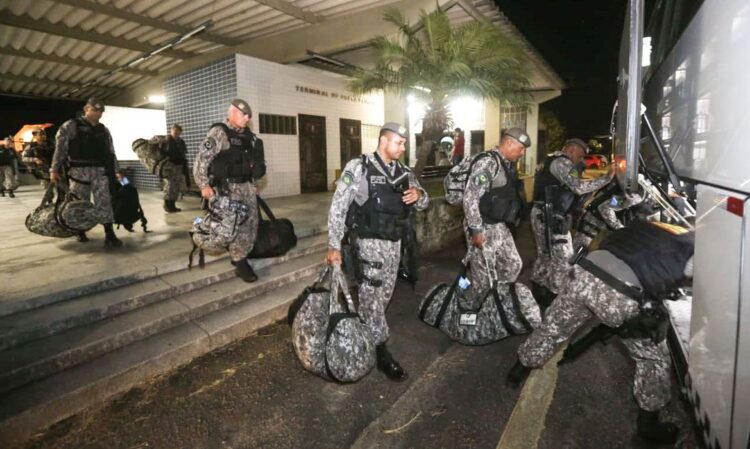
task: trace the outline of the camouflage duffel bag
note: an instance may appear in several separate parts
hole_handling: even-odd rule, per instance
[[[467,308],[462,306],[469,298],[471,291],[467,285],[466,274],[467,268],[464,264],[459,274],[451,285],[441,283],[430,290],[420,304],[419,315],[421,320],[434,327],[438,328],[452,339],[466,345],[482,345],[498,341],[510,335],[519,335],[529,333],[541,323],[541,312],[529,288],[520,283],[500,283],[493,281],[492,286],[476,308]]]
[[[43,197],[41,204],[26,218],[25,225],[29,231],[42,236],[64,238],[74,236],[91,229],[100,222],[100,214],[98,210],[91,202],[79,199],[67,189],[67,185],[60,183],[56,184],[50,183]]]
[[[214,195],[208,202],[208,213],[203,217],[197,217],[194,221],[190,234],[193,244],[193,248],[190,254],[188,268],[192,267],[193,256],[196,250],[199,250],[199,266],[204,267],[204,253],[215,256],[223,254],[236,237],[240,226],[249,219],[249,206],[241,201],[232,200],[227,196]]]
[[[162,178],[168,174],[165,172],[171,169],[175,166],[168,159],[167,144],[167,137],[162,135],[157,135],[148,140],[144,139],[136,139],[131,145],[139,160],[142,164],[149,172]]]
[[[375,365],[375,345],[370,331],[358,315],[343,274],[339,266],[326,266],[315,283],[305,289],[290,307],[287,319],[292,329],[292,343],[296,354],[303,367],[307,370],[326,379],[344,383],[355,382],[367,375]]]

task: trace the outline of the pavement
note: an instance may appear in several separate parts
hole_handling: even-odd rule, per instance
[[[111,286],[122,285],[181,269],[187,265],[187,258],[192,246],[188,234],[194,218],[203,215],[198,197],[188,195],[176,203],[183,211],[169,215],[162,210],[163,201],[161,191],[140,190],[140,200],[148,221],[149,233],[144,233],[137,222],[132,234],[121,228],[115,232],[124,244],[122,248],[107,250],[103,247],[104,235],[102,226],[97,226],[87,233],[91,241],[81,244],[74,238],[63,239],[42,237],[31,233],[24,226],[26,216],[39,206],[43,192],[42,187],[25,185],[16,191],[16,198],[0,198],[0,208],[3,218],[0,230],[0,253],[4,254],[0,268],[0,316],[24,310],[58,300],[58,296],[68,291],[75,295],[82,294],[81,288],[104,281]],[[330,203],[331,193],[321,193],[269,199],[268,203],[277,217],[289,218],[294,222],[300,236],[310,235],[327,227],[327,216],[320,210],[327,210]]]
[[[285,323],[274,324],[245,339],[208,354],[175,371],[121,395],[106,406],[72,416],[30,441],[25,448],[121,448],[125,449],[148,448],[382,448],[616,449],[655,448],[635,436],[636,405],[631,394],[634,367],[619,341],[593,347],[576,362],[559,368],[552,363],[535,372],[521,390],[505,386],[504,377],[515,360],[515,352],[524,337],[513,337],[482,347],[460,346],[435,329],[419,321],[416,313],[421,298],[435,283],[451,280],[465,249],[459,244],[445,250],[422,257],[421,278],[415,288],[399,282],[388,313],[391,335],[389,348],[411,375],[405,383],[393,383],[377,370],[356,384],[340,385],[322,380],[302,370],[290,345],[290,331]],[[686,404],[675,385],[666,416],[683,429],[678,448],[700,448]],[[516,234],[525,269],[521,279],[527,277],[534,251],[527,220]]]

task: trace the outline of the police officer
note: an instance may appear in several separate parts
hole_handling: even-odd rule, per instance
[[[357,234],[358,258],[362,265],[363,275],[359,288],[359,309],[360,315],[371,331],[377,346],[377,366],[392,380],[401,381],[407,379],[407,373],[393,357],[385,346],[390,335],[385,314],[393,293],[398,272],[403,225],[408,219],[411,206],[423,211],[429,204],[428,196],[411,170],[398,161],[405,150],[406,129],[398,123],[389,122],[380,129],[377,152],[351,160],[347,163],[337,184],[329,214],[329,248],[326,258],[327,264],[341,264],[342,240],[347,229]]]
[[[480,252],[472,252],[469,259],[472,284],[472,301],[481,301],[486,295],[491,283],[486,260],[493,261],[498,282],[515,282],[522,267],[522,261],[508,226],[517,224],[523,204],[521,187],[517,178],[516,163],[524,155],[525,151],[531,144],[531,140],[524,130],[519,128],[511,128],[502,134],[500,144],[488,152],[482,153],[474,157],[470,174],[464,191],[463,208],[465,217],[464,228],[468,246],[482,248],[484,253],[492,257],[481,257]]]
[[[675,441],[678,429],[674,425],[659,421],[659,411],[663,409],[670,399],[670,359],[666,339],[668,315],[662,301],[672,291],[680,287],[686,278],[692,277],[692,260],[694,249],[694,233],[679,227],[662,223],[638,221],[612,233],[604,239],[598,249],[592,252],[575,265],[576,275],[574,280],[553,302],[547,311],[543,322],[518,349],[518,360],[507,377],[510,384],[517,386],[527,377],[532,368],[542,367],[571,335],[588,320],[595,317],[608,327],[622,329],[623,343],[636,363],[634,395],[639,408],[637,432],[641,437],[658,443],[671,443]]]
[[[18,167],[18,162],[17,155],[14,148],[12,138],[8,137],[2,141],[2,145],[0,147],[0,196],[5,197],[5,192],[7,191],[10,198],[15,198],[14,191],[18,185],[17,179]]]
[[[537,249],[537,256],[534,262],[531,279],[534,295],[541,303],[546,303],[545,298],[558,294],[568,275],[569,268],[568,261],[573,253],[570,230],[572,218],[570,213],[577,196],[595,191],[607,184],[614,177],[614,166],[610,166],[609,174],[593,180],[582,181],[577,165],[582,162],[588,151],[588,145],[580,139],[569,139],[560,151],[554,153],[547,158],[541,171],[535,175],[534,196],[534,206],[530,215]]]
[[[181,209],[177,208],[175,203],[179,196],[181,184],[184,176],[186,185],[188,181],[187,174],[187,149],[184,141],[180,136],[182,132],[182,127],[176,123],[171,126],[169,135],[167,138],[167,150],[170,169],[164,175],[164,210],[169,213],[181,212]]]
[[[54,151],[53,146],[49,144],[44,129],[37,128],[32,131],[32,140],[25,145],[22,154],[22,162],[26,164],[29,169],[40,181],[42,186],[45,188],[49,185],[49,171],[52,162]]]
[[[266,167],[264,157],[263,143],[248,127],[252,114],[251,108],[245,100],[233,99],[230,104],[225,122],[212,125],[197,154],[193,170],[194,178],[204,199],[209,199],[215,195],[228,195],[232,200],[239,201],[247,205],[249,209],[249,216],[246,222],[242,224],[235,239],[228,249],[236,275],[248,283],[258,280],[247,258],[253,247],[257,233],[258,221],[256,190],[255,182],[265,175]]]
[[[63,167],[67,167],[67,176],[70,182],[70,191],[79,198],[88,200],[93,193],[93,203],[97,207],[105,233],[105,248],[122,247],[122,243],[116,236],[113,229],[114,216],[111,201],[110,182],[114,182],[114,174],[117,169],[117,162],[110,132],[100,121],[105,108],[104,103],[96,98],[90,98],[84,106],[84,114],[78,118],[69,120],[62,125],[56,134],[56,146],[50,170],[50,180],[55,183],[60,182]],[[89,241],[84,232],[78,235],[79,242]]]
[[[625,227],[616,213],[638,205],[644,200],[640,194],[625,194],[614,179],[610,184],[597,193],[591,201],[585,207],[582,215],[579,219],[573,239],[573,248],[587,247],[598,233],[605,230],[615,230]]]

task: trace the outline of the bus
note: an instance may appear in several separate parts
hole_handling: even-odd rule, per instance
[[[670,346],[677,374],[708,448],[750,449],[750,219],[750,86],[750,0],[655,0],[648,18],[644,17],[644,0],[629,0],[621,40],[617,105],[613,120],[613,134],[618,180],[627,191],[638,189],[638,173],[644,171],[654,178],[664,194],[662,200],[670,201],[669,191],[673,191],[694,206],[696,239],[693,285],[686,297],[670,306],[671,323]]]

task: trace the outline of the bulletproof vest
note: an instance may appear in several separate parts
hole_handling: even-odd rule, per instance
[[[11,148],[4,147],[0,149],[0,166],[5,166],[12,165],[14,158],[14,150]]]
[[[30,144],[31,152],[31,157],[39,158],[48,165],[52,162],[54,151],[53,147],[46,142],[42,143],[33,142]]]
[[[685,279],[684,271],[687,262],[694,254],[694,232],[687,232],[680,234],[675,234],[654,223],[642,221],[637,221],[625,228],[620,229],[610,234],[601,242],[599,249],[608,251],[623,261],[631,268],[638,278],[646,294],[653,298],[663,298],[669,292],[679,287]]]
[[[523,202],[520,196],[521,191],[515,167],[511,162],[507,167],[505,162],[500,158],[495,158],[500,170],[503,170],[507,182],[502,186],[496,187],[494,185],[498,176],[493,179],[489,191],[482,195],[479,204],[480,214],[484,223],[489,224],[504,223],[515,224],[523,206]]]
[[[402,202],[402,192],[408,188],[408,180],[406,176],[396,184],[392,182],[398,179],[407,171],[397,162],[393,176],[384,174],[376,168],[374,164],[379,164],[385,173],[389,173],[385,165],[376,153],[376,161],[370,161],[364,154],[362,157],[369,194],[368,199],[361,206],[354,201],[348,212],[347,219],[347,226],[356,232],[359,238],[370,238],[394,241],[401,241],[404,226],[406,226],[410,207]]]
[[[69,143],[69,149],[68,156],[71,167],[94,166],[105,166],[112,157],[109,153],[108,144],[108,133],[104,125],[100,123],[94,126],[81,117],[75,119],[76,129],[76,135]]]
[[[255,159],[253,154],[256,140],[254,135],[248,128],[243,128],[242,131],[237,131],[222,123],[212,124],[212,128],[218,126],[222,127],[229,141],[230,148],[219,152],[213,160],[210,167],[209,172],[214,181],[226,181],[234,183],[249,182],[253,181]]]
[[[187,151],[185,143],[182,139],[175,139],[168,135],[167,140],[167,149],[168,157],[171,162],[175,164],[184,164]]]
[[[570,159],[566,155],[560,154],[546,159],[542,170],[535,175],[534,190],[534,201],[538,203],[545,203],[545,191],[549,188],[552,193],[552,197],[548,199],[552,202],[554,212],[561,215],[565,215],[569,213],[575,202],[576,196],[566,185],[559,180],[551,173],[550,169],[552,162],[560,158]]]

